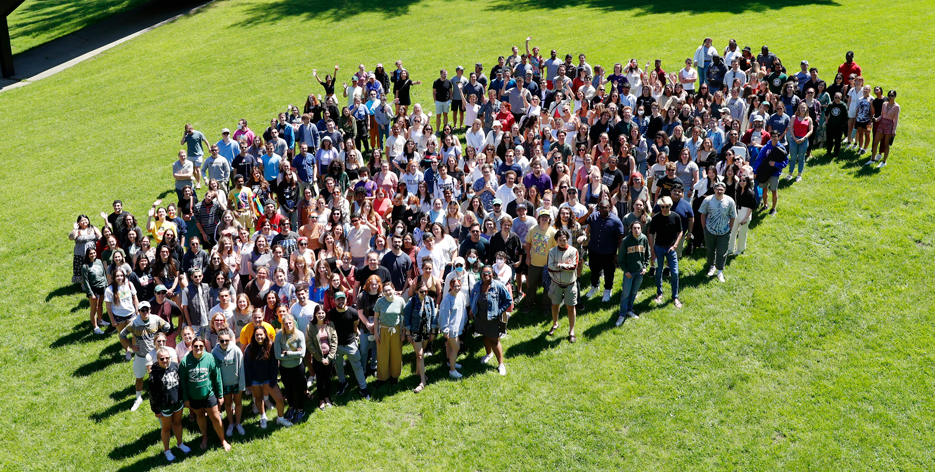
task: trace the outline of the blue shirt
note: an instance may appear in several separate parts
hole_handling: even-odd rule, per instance
[[[313,152],[318,149],[320,142],[318,127],[310,124],[308,125],[302,124],[299,128],[296,138],[300,143],[307,143],[309,152]]]
[[[234,158],[235,157],[240,154],[240,150],[239,143],[233,140],[226,144],[221,140],[216,144],[219,148],[219,154],[228,160],[228,163],[232,163]]]
[[[314,155],[310,153],[303,156],[300,152],[295,157],[293,161],[293,165],[296,169],[296,173],[300,181],[304,183],[309,183],[317,165]]]
[[[791,122],[790,115],[783,113],[781,116],[777,113],[769,117],[769,118],[766,122],[766,126],[780,133],[780,143],[785,143],[785,133]]]
[[[261,156],[261,160],[264,170],[264,179],[272,184],[274,184],[280,173],[281,157],[274,153],[272,156],[265,154]]]
[[[512,297],[504,284],[496,280],[491,280],[490,289],[485,295],[487,298],[487,311],[486,315],[488,320],[492,320],[496,319],[511,306],[513,302]],[[481,295],[481,291],[482,281],[478,281],[470,290],[470,304],[472,313],[476,316],[482,316],[478,311],[478,302]]]
[[[615,214],[609,213],[607,218],[602,218],[599,212],[593,212],[587,219],[585,224],[589,226],[590,230],[590,235],[589,250],[596,254],[616,254],[616,251],[620,244],[621,237],[625,235],[625,230],[622,222]]]

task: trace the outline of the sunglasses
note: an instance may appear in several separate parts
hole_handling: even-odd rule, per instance
[[[218,340],[219,344],[227,344],[231,341],[229,339],[225,340],[223,339]]]
[[[671,205],[660,205],[660,208],[666,209],[671,207]]]

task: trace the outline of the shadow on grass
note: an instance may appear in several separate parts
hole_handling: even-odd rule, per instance
[[[85,320],[74,327],[71,333],[65,335],[54,341],[50,344],[50,348],[56,349],[73,344],[94,342],[101,338],[99,335],[95,335],[91,330],[91,325],[89,320]]]
[[[543,351],[557,347],[568,336],[560,335],[557,330],[556,335],[550,338],[547,334],[547,331],[544,331],[537,336],[512,345],[507,349],[505,349],[504,358],[513,358],[522,356],[531,357],[539,355]]]
[[[669,14],[687,12],[693,14],[700,14],[718,12],[738,14],[749,12],[765,12],[790,7],[795,7],[807,5],[840,6],[835,0],[782,0],[769,2],[760,0],[716,0],[705,2],[682,2],[674,0],[659,0],[647,2],[632,0],[582,0],[571,4],[605,12],[610,12],[634,10],[636,16],[644,16],[658,14]],[[544,10],[560,10],[570,4],[564,0],[501,0],[486,8],[490,11],[525,11],[537,9]]]
[[[69,284],[58,288],[49,293],[45,299],[46,302],[48,302],[55,298],[60,297],[69,296],[77,294],[82,293],[81,284]]]
[[[100,422],[119,413],[131,413],[130,409],[136,397],[129,397],[124,400],[114,404],[105,410],[89,415],[89,419],[95,422]],[[148,405],[143,405],[137,412],[133,412],[134,415],[144,409],[149,410]],[[132,385],[130,388],[133,389]]]
[[[249,6],[241,21],[231,26],[238,28],[260,24],[275,23],[287,18],[299,17],[304,20],[318,20],[322,19],[330,21],[337,17],[347,18],[366,13],[378,13],[388,19],[408,14],[411,7],[419,2],[419,0],[335,0],[324,2],[301,0],[284,0],[273,3],[257,3]],[[350,70],[348,74],[354,73]]]

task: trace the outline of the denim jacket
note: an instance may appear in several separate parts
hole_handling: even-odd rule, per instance
[[[487,293],[488,309],[486,315],[488,320],[498,319],[501,314],[509,309],[513,302],[512,297],[504,284],[492,279],[491,284],[492,290]],[[474,316],[478,316],[478,303],[483,281],[478,281],[471,290],[470,295],[470,303],[471,311]]]
[[[429,331],[436,330],[438,315],[434,299],[427,296],[421,301],[417,295],[410,298],[404,309],[404,316],[403,323],[406,330],[411,331],[418,330],[421,325],[423,315],[428,317],[427,327]]]

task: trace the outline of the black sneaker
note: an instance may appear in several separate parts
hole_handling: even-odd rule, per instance
[[[651,266],[647,272],[646,277],[654,277],[656,270],[656,268]]]
[[[669,277],[670,275],[670,269],[667,267],[663,269],[663,277]]]
[[[363,398],[367,400],[369,400],[371,399],[371,395],[369,391],[369,389],[365,388],[361,390],[360,389],[360,393]]]
[[[342,395],[346,392],[348,385],[347,381],[342,383],[339,383],[338,387],[336,391],[336,395]]]
[[[775,208],[773,208],[769,211],[769,214],[770,216],[774,216],[776,213],[777,212]]]
[[[293,424],[297,423],[301,421],[305,418],[306,414],[303,410],[298,410],[291,421]]]
[[[291,422],[292,422],[295,416],[296,410],[290,408],[286,413],[284,416],[285,419]]]

